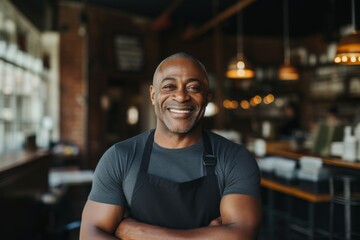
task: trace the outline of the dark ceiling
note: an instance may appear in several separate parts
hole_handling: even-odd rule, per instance
[[[177,1],[179,3],[171,13],[170,18],[172,26],[179,25],[185,27],[191,25],[200,26],[208,21],[218,14],[239,2],[238,0],[167,0],[82,0],[82,2],[113,8],[143,16],[156,19],[164,11]],[[289,32],[292,37],[300,37],[318,33],[323,34],[328,38],[334,37],[341,27],[347,25],[351,25],[351,0],[288,0],[289,26]],[[254,35],[283,36],[283,0],[255,0],[243,9],[243,30],[244,34]],[[222,22],[221,25],[224,32],[229,34],[236,33],[236,17],[233,15]],[[218,7],[213,7],[215,2],[218,2]],[[354,9],[360,9],[359,3],[356,3],[358,7]],[[359,0],[354,1],[359,2]]]
[[[246,1],[251,2],[242,10],[243,26],[243,33],[248,35],[283,37],[283,0],[72,0],[88,4],[115,9],[156,20],[165,10],[169,11],[168,28],[164,27],[161,31],[165,32],[171,28],[178,27],[185,29],[190,26],[201,26],[240,1]],[[288,0],[289,26],[289,33],[291,37],[304,37],[314,34],[321,34],[327,39],[331,41],[338,37],[339,29],[344,26],[351,24],[351,0]],[[42,14],[36,13],[45,9],[42,5],[45,4],[56,7],[58,2],[71,0],[10,0],[18,4],[30,19],[34,19],[35,25],[40,25],[41,30],[41,22],[34,17]],[[224,34],[236,34],[236,13],[222,21],[220,25]],[[360,0],[354,0],[356,5],[355,9],[360,9]],[[356,26],[360,26],[360,15],[356,20]],[[217,4],[217,7],[212,7]]]

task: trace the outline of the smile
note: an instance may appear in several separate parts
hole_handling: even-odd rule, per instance
[[[169,108],[168,110],[173,113],[184,114],[190,113],[192,110],[190,109],[175,109]]]

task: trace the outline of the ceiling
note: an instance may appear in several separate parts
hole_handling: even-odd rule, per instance
[[[222,13],[233,10],[234,11],[218,21],[224,34],[235,34],[239,32],[236,22],[236,12],[241,12],[243,21],[242,28],[242,33],[246,35],[266,36],[283,37],[283,12],[284,0],[34,0],[30,1],[26,0],[9,0],[14,3],[42,30],[44,25],[42,21],[41,15],[46,16],[44,4],[51,5],[55,10],[58,3],[64,1],[75,1],[102,7],[115,9],[152,19],[159,24],[156,29],[161,32],[164,32],[175,27],[186,30],[191,26],[199,28],[206,25]],[[315,34],[322,34],[327,40],[331,41],[338,37],[340,28],[351,24],[351,0],[288,0],[289,28],[289,35],[293,38],[304,37]],[[355,9],[360,9],[360,0],[355,0]],[[360,25],[360,15],[356,20],[356,25],[358,29]],[[246,3],[246,7],[234,9],[242,3]],[[169,14],[164,18],[159,18],[166,12]],[[205,30],[204,32],[210,31],[211,27]],[[216,3],[218,7],[213,7]]]
[[[169,12],[168,24],[172,24],[159,30],[166,31],[170,27],[179,26],[184,27],[195,26],[199,27],[205,24],[216,16],[238,3],[238,0],[164,0],[77,0],[82,2],[105,7],[113,8],[149,18],[156,19],[165,11]],[[289,28],[289,33],[291,37],[302,37],[318,33],[322,34],[328,39],[334,38],[342,26],[351,25],[351,0],[288,0]],[[243,22],[243,33],[249,35],[272,36],[279,37],[283,36],[283,0],[241,0],[249,2],[247,6],[243,8],[242,14]],[[232,34],[236,33],[236,14],[233,14],[221,21],[221,25],[222,29],[225,34]],[[357,1],[357,8],[354,9],[360,9],[360,1]],[[218,2],[218,7],[212,6]],[[359,19],[357,19],[357,25],[359,26]]]

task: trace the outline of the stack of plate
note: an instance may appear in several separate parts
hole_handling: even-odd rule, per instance
[[[323,180],[327,180],[329,177],[329,173],[328,169],[323,167],[322,159],[321,158],[306,156],[304,156],[300,158],[300,168],[298,172],[298,178],[302,180],[306,180],[314,182],[317,182]]]

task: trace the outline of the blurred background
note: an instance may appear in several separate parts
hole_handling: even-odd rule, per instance
[[[294,239],[306,237],[310,239],[358,239],[359,226],[353,222],[358,221],[360,153],[360,37],[358,30],[360,19],[360,2],[356,0],[172,0],[77,0],[0,0],[0,229],[1,239],[77,239],[82,208],[90,191],[93,171],[105,150],[115,143],[155,127],[155,118],[147,91],[155,69],[162,59],[176,52],[186,52],[198,58],[208,69],[212,99],[207,108],[204,124],[206,128],[247,146],[257,159],[262,172],[262,185],[264,208],[264,221],[260,239]],[[295,209],[308,209],[305,215]]]

